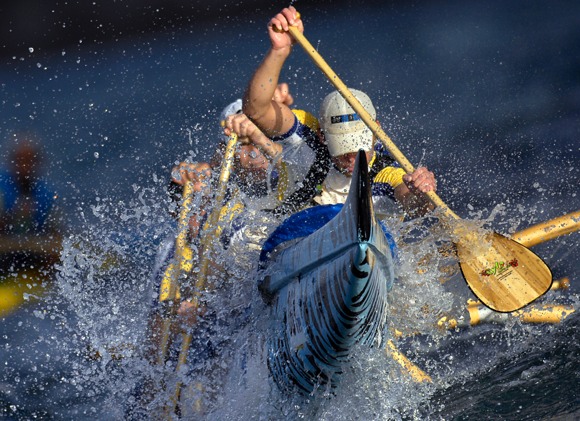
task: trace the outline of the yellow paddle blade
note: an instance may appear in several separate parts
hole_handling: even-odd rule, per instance
[[[512,312],[520,309],[534,301],[548,291],[552,284],[552,274],[550,269],[539,257],[522,245],[497,233],[488,233],[475,244],[476,239],[466,236],[457,243],[457,248],[460,265],[464,277],[472,291],[486,306],[495,311],[502,312]]]

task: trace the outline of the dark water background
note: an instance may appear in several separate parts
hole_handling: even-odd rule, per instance
[[[412,162],[429,166],[438,176],[440,197],[462,217],[488,219],[495,230],[508,233],[580,208],[580,3],[575,1],[493,1],[483,2],[440,1],[383,3],[379,2],[295,3],[304,16],[307,37],[347,85],[367,91],[376,104],[381,125]],[[222,107],[241,95],[248,80],[267,47],[265,25],[272,14],[285,5],[258,8],[186,25],[160,25],[161,32],[114,36],[94,44],[89,38],[49,49],[23,43],[0,60],[0,149],[6,157],[13,131],[32,130],[42,140],[47,156],[46,174],[57,186],[60,202],[69,219],[71,233],[84,233],[97,243],[103,226],[113,231],[136,225],[154,229],[165,217],[163,206],[159,205],[172,163],[189,156],[199,160],[210,156],[218,134],[217,116]],[[509,353],[509,340],[499,346],[510,358],[435,395],[429,409],[434,419],[573,419],[580,416],[580,369],[578,355],[578,317],[572,317],[564,325],[538,330],[536,341],[516,354]],[[75,355],[57,355],[71,350],[54,323],[68,324],[76,315],[67,311],[67,298],[26,308],[2,321],[1,352],[6,368],[0,383],[0,414],[24,420],[37,415],[59,419],[90,418],[90,409],[99,403],[98,393],[75,386],[74,378],[88,370]],[[332,89],[328,81],[297,46],[282,76],[293,88],[296,106],[316,112],[321,97]],[[580,242],[577,234],[533,248],[551,266],[555,277],[569,276],[573,285],[568,295],[577,308]],[[150,264],[157,237],[144,237],[143,244],[133,250],[144,267]],[[476,341],[487,341],[486,329],[471,332]],[[486,357],[474,345],[465,358]]]

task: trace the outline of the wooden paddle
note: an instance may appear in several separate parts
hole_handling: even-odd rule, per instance
[[[527,308],[510,313],[498,313],[493,311],[477,302],[472,302],[467,306],[465,314],[460,317],[443,317],[438,320],[437,326],[448,329],[452,329],[475,326],[484,323],[505,323],[514,318],[519,319],[521,323],[532,324],[554,324],[559,323],[571,314],[576,310],[571,306],[555,304],[545,304],[541,306],[531,306]]]
[[[174,261],[167,269],[160,288],[160,301],[164,301],[171,302],[171,308],[168,314],[163,318],[161,328],[159,350],[157,358],[157,363],[161,365],[165,364],[167,354],[170,342],[171,332],[171,328],[177,308],[177,293],[179,289],[179,278],[182,273],[182,269],[186,260],[187,241],[189,216],[193,199],[194,188],[192,182],[186,182],[183,189],[181,209],[179,214],[178,225],[178,233],[175,244],[175,254]]]
[[[428,374],[415,364],[411,361],[400,351],[398,349],[392,339],[387,340],[387,345],[384,351],[407,372],[415,382],[420,383],[432,383],[432,378]]]
[[[210,261],[212,247],[219,234],[218,229],[221,207],[227,191],[227,185],[231,172],[238,138],[237,134],[233,133],[229,137],[221,167],[214,207],[208,218],[206,225],[209,229],[202,233],[201,231],[199,272],[191,299],[192,307],[190,310],[195,314],[201,310],[201,298],[202,292],[206,289],[208,282],[208,272]],[[188,353],[192,340],[192,333],[189,331],[183,334],[181,349],[176,367],[176,372],[179,373],[180,369],[186,362]],[[166,409],[166,415],[174,413],[176,409],[179,399],[182,385],[180,380],[178,380],[170,405]],[[201,402],[197,402],[195,406],[201,406]],[[196,387],[201,388],[200,384]]]
[[[450,224],[464,278],[475,295],[488,307],[498,312],[510,312],[520,309],[543,295],[550,288],[552,281],[551,271],[541,259],[525,247],[518,243],[494,232],[483,234],[471,229],[465,223]],[[414,168],[402,153],[365,109],[304,36],[297,27],[290,26],[289,31],[294,38],[298,42],[369,128],[388,150],[392,156],[408,174],[414,172]],[[433,192],[429,192],[425,194],[435,206],[439,207],[448,220],[460,221],[459,217]]]
[[[572,233],[580,229],[580,210],[537,224],[515,233],[512,235],[512,239],[525,246],[526,247],[532,247],[541,243],[551,240],[560,236]]]

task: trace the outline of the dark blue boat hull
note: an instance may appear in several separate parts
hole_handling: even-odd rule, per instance
[[[387,295],[394,278],[394,266],[388,242],[374,215],[365,154],[360,152],[348,199],[336,217],[312,234],[286,247],[282,246],[273,252],[259,288],[272,303],[273,331],[269,340],[268,363],[272,376],[281,390],[291,393],[298,392],[307,395],[316,394],[336,387],[345,366],[351,359],[357,347],[378,344],[387,318]]]

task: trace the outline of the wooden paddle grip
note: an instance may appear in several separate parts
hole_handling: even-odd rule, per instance
[[[284,30],[277,27],[273,25],[272,26],[273,31],[277,33],[281,33],[285,32]],[[301,15],[297,10],[296,13],[295,18],[297,19],[301,19]]]

